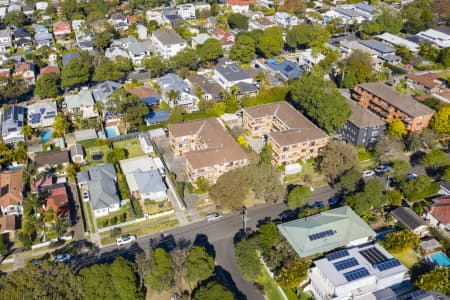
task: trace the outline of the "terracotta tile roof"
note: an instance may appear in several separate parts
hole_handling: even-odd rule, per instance
[[[446,224],[450,224],[450,197],[442,197],[444,198],[440,198],[433,200],[433,203],[430,209],[430,214],[434,216],[437,219],[443,224],[448,225]]]
[[[69,206],[67,193],[66,188],[65,186],[61,186],[50,190],[50,194],[47,198],[46,206],[46,210],[50,209],[50,208],[57,212],[58,216],[58,217],[62,218],[71,216],[70,215],[70,210]]]
[[[51,177],[45,177],[33,181],[33,182],[31,185],[31,191],[34,192],[38,191],[39,188],[52,185],[53,183],[53,178]]]
[[[60,70],[59,67],[55,66],[48,66],[40,69],[40,74],[42,75],[48,73],[55,73],[60,74]]]
[[[15,66],[15,73],[22,73],[26,71],[30,71],[31,70],[31,66],[30,64],[21,62],[22,63],[17,63]]]
[[[214,37],[219,40],[219,41],[223,46],[230,45],[234,44],[234,38],[233,34],[229,32],[224,29],[220,28],[216,28],[213,32]]]
[[[18,170],[6,171],[0,174],[0,204],[2,207],[6,207],[10,205],[17,205],[22,202],[23,198],[22,192],[23,188],[22,177],[23,173],[23,169],[16,169]]]
[[[133,15],[130,15],[126,17],[127,19],[128,24],[133,24],[137,22],[137,17]]]
[[[414,81],[428,89],[430,89],[441,86],[444,84],[442,80],[439,80],[439,75],[435,73],[426,73],[424,74],[408,74],[406,77],[411,80]]]
[[[195,169],[240,160],[245,160],[249,158],[246,153],[228,133],[225,128],[221,125],[217,119],[213,118],[206,119],[198,120],[177,124],[172,124],[168,125],[168,129],[171,135],[175,137],[190,136],[197,136],[199,140],[198,142],[202,145],[202,150],[187,152],[185,155],[187,162]]]
[[[71,28],[70,24],[66,21],[59,21],[53,24],[53,31],[59,31],[70,30]]]
[[[14,215],[6,215],[1,217],[0,218],[0,234],[4,233],[5,232],[15,231],[16,229],[16,216]]]

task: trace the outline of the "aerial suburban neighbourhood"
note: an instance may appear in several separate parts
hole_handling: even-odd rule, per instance
[[[450,0],[212,0],[204,1],[130,0],[54,0],[48,1],[0,0],[0,299],[141,300],[330,300],[409,300],[450,299]]]

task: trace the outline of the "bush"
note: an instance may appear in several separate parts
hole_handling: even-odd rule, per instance
[[[144,215],[143,211],[138,199],[132,198],[131,197],[130,201],[132,208],[133,211],[136,218],[142,218]]]
[[[420,238],[414,233],[406,230],[391,233],[387,233],[385,240],[382,244],[387,250],[393,253],[398,253],[404,250],[409,248],[413,248],[417,247],[420,242]]]
[[[117,227],[115,228],[114,228],[111,232],[110,236],[113,237],[115,237],[121,235],[122,231],[122,229]]]

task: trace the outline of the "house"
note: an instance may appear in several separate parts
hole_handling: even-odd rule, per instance
[[[122,87],[122,85],[116,82],[110,81],[106,81],[104,82],[99,84],[94,87],[92,91],[93,96],[96,102],[100,101],[101,102],[106,103],[109,97],[114,91],[114,90],[118,89]]]
[[[25,124],[26,116],[26,109],[27,108],[15,105],[12,105],[5,108],[1,115],[1,124],[2,124],[1,128],[3,141],[8,144],[12,143],[16,143],[20,141],[24,141],[25,139],[24,135],[22,134],[21,129]]]
[[[405,281],[409,280],[408,269],[405,267],[379,244],[369,244],[344,249],[329,253],[323,258],[314,260],[314,266],[309,273],[308,276],[310,283],[306,289],[312,292],[315,299],[319,300],[332,299],[382,299],[374,297],[374,293],[392,287],[399,287]]]
[[[11,32],[9,28],[1,30],[0,31],[0,53],[4,53],[9,52],[10,48],[12,45],[12,43]]]
[[[53,33],[56,39],[59,39],[66,35],[69,35],[71,32],[71,26],[69,22],[61,20],[62,21],[58,21],[53,24]]]
[[[16,27],[12,33],[12,38],[14,39],[14,43],[15,47],[19,48],[23,47],[27,48],[32,46],[32,38],[31,34],[28,30],[23,27]]]
[[[140,134],[139,137],[140,146],[142,151],[147,155],[153,153],[153,145],[150,136],[146,134]]]
[[[74,144],[69,148],[71,161],[76,164],[80,165],[85,163],[85,156],[83,148],[83,146],[79,144]]]
[[[146,18],[147,22],[154,21],[160,26],[162,26],[166,23],[165,22],[164,18],[161,12],[157,11],[153,10],[150,10],[146,11]]]
[[[213,79],[209,77],[205,77],[204,75],[196,74],[192,74],[187,76],[187,80],[191,86],[195,88],[197,87],[201,89],[203,98],[206,100],[219,99],[222,97],[221,94],[222,87]]]
[[[438,193],[442,195],[450,195],[450,182],[441,181],[439,183],[440,185],[440,189]]]
[[[126,91],[138,97],[140,101],[144,103],[149,106],[159,106],[161,99],[161,97],[152,87],[148,86],[142,86],[140,87],[130,87],[126,88]]]
[[[364,2],[359,2],[353,6],[353,10],[361,14],[362,15],[366,18],[366,21],[372,21],[374,13],[376,13],[376,9],[375,7]]]
[[[224,50],[230,50],[232,46],[234,43],[235,38],[234,35],[230,32],[222,28],[215,28],[212,33],[213,37],[219,41],[221,45]]]
[[[120,166],[122,171],[125,175],[128,186],[132,195],[142,200],[146,200],[147,199],[155,201],[161,201],[167,199],[167,194],[166,192],[167,188],[153,159],[147,156],[137,157],[119,161]]]
[[[376,143],[379,137],[381,137],[386,129],[386,123],[379,117],[370,111],[365,109],[358,105],[352,100],[348,100],[351,110],[351,114],[349,118],[346,122],[343,129],[342,136],[343,140],[356,146],[364,145],[365,146],[374,146]]]
[[[406,84],[412,88],[427,92],[428,93],[439,93],[443,92],[446,88],[446,83],[444,79],[440,78],[439,74],[435,73],[427,72],[426,73],[414,74],[406,74]]]
[[[197,110],[197,106],[199,99],[194,93],[189,85],[182,79],[177,75],[173,73],[169,73],[161,77],[157,81],[157,83],[161,89],[162,96],[162,100],[168,103],[170,107],[182,106],[188,110],[188,111]]]
[[[122,47],[114,46],[106,49],[105,50],[105,57],[106,57],[114,61],[115,61],[118,56],[123,57],[128,59],[129,57],[128,51]]]
[[[48,28],[42,25],[37,25],[35,28],[35,32],[34,37],[35,45],[38,49],[43,46],[46,46],[53,47],[53,43],[52,42],[53,36],[48,30]]]
[[[148,37],[148,32],[147,27],[141,24],[137,24],[136,27],[136,31],[138,34],[138,38],[141,40],[146,40]]]
[[[64,97],[64,103],[68,113],[74,115],[79,115],[84,118],[97,118],[98,114],[95,107],[95,103],[91,92],[86,89],[82,89],[78,94],[72,95],[68,95]]]
[[[36,10],[42,11],[47,9],[48,5],[48,2],[42,1],[38,2],[35,3],[36,7]]]
[[[277,225],[280,232],[286,239],[300,257],[307,257],[327,252],[343,247],[350,247],[359,245],[371,241],[377,234],[348,206],[341,207],[322,212],[318,214],[284,223]]]
[[[167,29],[165,30],[157,30],[153,32],[151,37],[152,43],[155,48],[157,53],[165,59],[175,56],[179,52],[186,48],[187,48],[187,43],[175,30],[171,29]]]
[[[446,48],[450,47],[450,34],[440,31],[433,29],[427,29],[427,30],[417,33],[416,36],[420,39],[431,43],[441,48]]]
[[[72,52],[68,53],[65,53],[61,55],[61,60],[63,69],[73,58],[78,57],[80,57],[80,52]]]
[[[230,7],[231,5],[231,11],[234,13],[239,13],[244,14],[248,12],[249,12],[249,6],[254,4],[257,2],[253,0],[227,0],[227,3]]]
[[[299,21],[297,17],[296,16],[292,16],[285,12],[276,12],[274,15],[273,19],[274,21],[275,22],[284,28],[290,28],[294,26],[298,25]]]
[[[50,102],[37,102],[32,104],[27,107],[28,113],[28,124],[33,128],[37,128],[42,127],[40,128],[48,127],[52,126],[54,122],[57,115],[57,106],[55,101]]]
[[[0,238],[3,238],[4,235],[7,235],[9,241],[12,241],[15,237],[18,223],[15,215],[3,215],[5,216],[0,217]]]
[[[23,168],[19,169],[4,171],[0,174],[0,208],[3,215],[20,215],[23,211],[22,207],[23,197]]]
[[[121,201],[118,194],[116,186],[117,182],[117,175],[113,164],[108,163],[103,165],[92,167],[87,171],[77,173],[77,183],[80,188],[87,189],[89,194],[89,197],[94,215],[95,218],[106,216],[113,212],[120,210]]]
[[[404,95],[396,91],[382,83],[373,82],[371,83],[364,83],[357,86],[353,89],[351,97],[360,105],[366,109],[370,110],[379,116],[385,121],[389,123],[396,119],[401,119],[405,124],[407,130],[411,132],[419,131],[427,127],[434,113],[434,110],[420,103],[409,96]]]
[[[294,163],[301,159],[305,160],[318,156],[320,149],[326,146],[328,140],[328,136],[299,112],[291,105],[285,101],[251,107],[247,107],[243,109],[243,127],[253,136],[262,136],[267,135],[268,142],[272,147],[272,162],[276,165]]]
[[[169,133],[169,140],[170,148],[176,156],[184,155],[186,163],[185,166],[187,176],[190,182],[194,184],[200,178],[204,178],[210,183],[214,184],[219,176],[229,171],[246,166],[250,163],[249,159],[246,153],[228,133],[222,124],[215,118],[209,118],[177,124],[170,124],[167,126]]]
[[[195,13],[196,9],[194,5],[195,4],[182,4],[177,6],[177,13],[182,19],[187,20],[194,20],[196,17]]]
[[[312,49],[305,49],[307,50],[301,52],[299,55],[298,59],[298,63],[305,71],[310,72],[314,66],[322,61],[325,57],[323,54],[319,53],[313,53]]]
[[[93,51],[94,49],[94,45],[93,38],[94,40],[94,35],[92,32],[88,31],[75,31],[75,38],[77,45],[80,50],[89,51]]]
[[[419,51],[419,46],[418,44],[387,32],[377,36],[376,37],[384,42],[389,44],[393,46],[402,47],[403,47],[407,48],[410,52],[414,53],[418,53]]]
[[[51,73],[60,74],[60,70],[58,66],[53,65],[49,65],[49,66],[41,68],[40,71],[40,76],[45,75],[43,74]]]
[[[15,64],[13,76],[19,78],[23,80],[30,85],[35,83],[35,68],[33,63],[29,62],[20,62]]]
[[[144,120],[146,123],[146,125],[154,125],[162,123],[166,121],[170,118],[170,111],[168,110],[161,109],[159,110],[152,110],[147,114],[144,116]]]
[[[398,207],[391,212],[392,217],[402,225],[402,226],[420,236],[424,236],[428,231],[428,227],[426,222],[409,207]]]
[[[132,42],[134,43],[130,43],[128,47],[128,51],[129,57],[134,65],[140,65],[145,57],[149,55],[150,55],[150,51],[143,43],[139,42]]]
[[[253,84],[253,78],[250,76],[238,66],[234,63],[219,63],[214,70],[214,74],[213,77],[220,86],[225,89],[229,89],[233,86],[239,83],[244,82],[249,84]]]
[[[70,209],[67,191],[65,185],[53,188],[48,190],[48,194],[46,198],[46,202],[44,206],[45,211],[53,210],[57,215],[59,219],[70,219]]]
[[[425,210],[425,219],[429,221],[430,226],[438,227],[443,230],[450,231],[450,197],[447,196],[434,199],[433,198],[433,202],[431,206]]]
[[[211,38],[211,35],[210,35],[206,33],[201,33],[197,35],[191,37],[191,45],[194,50],[197,46],[202,45],[209,39]]]
[[[270,19],[266,17],[262,17],[264,18],[260,18],[254,21],[250,21],[249,24],[249,30],[258,30],[256,29],[264,30],[266,29],[277,25],[275,22]]]
[[[292,61],[286,59],[281,62],[280,62],[275,59],[269,59],[268,61],[267,59],[267,64],[271,70],[272,70],[277,73],[282,77],[284,81],[286,81],[293,78],[299,78],[303,72],[303,70],[299,65]]]
[[[370,40],[359,40],[359,44],[360,43],[370,49],[373,55],[375,55],[379,58],[389,63],[393,64],[397,64],[401,62],[401,57],[395,55],[395,49],[387,46],[383,43],[373,39],[368,39]]]
[[[58,168],[56,167],[61,166],[64,168],[67,166],[70,161],[69,155],[69,151],[67,150],[61,150],[63,151],[58,151],[46,152],[38,154],[35,155],[33,159],[34,161],[34,165],[39,173],[49,169],[54,168]]]
[[[366,21],[366,20],[365,16],[358,12],[354,10],[346,8],[340,7],[336,7],[336,8],[328,10],[328,11],[322,14],[323,18],[323,23],[325,24],[332,20],[336,19],[340,19],[341,24],[348,24],[346,25],[355,24],[360,24]]]

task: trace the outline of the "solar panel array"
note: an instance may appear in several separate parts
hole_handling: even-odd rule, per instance
[[[359,252],[367,261],[373,265],[383,262],[387,261],[388,259],[387,257],[376,248],[375,247],[371,247],[371,248],[366,249]]]
[[[327,230],[325,231],[324,231],[309,235],[309,239],[312,241],[316,240],[336,234],[336,231],[334,230]]]
[[[350,258],[348,259],[347,259],[337,262],[334,263],[334,267],[335,267],[337,271],[339,271],[353,267],[357,266],[358,265],[358,261],[354,258]]]
[[[343,274],[347,281],[353,281],[370,275],[367,269],[363,267],[358,269],[357,269]]]
[[[326,255],[327,260],[330,261],[338,259],[349,255],[349,253],[347,249],[343,249],[345,250],[341,250],[330,253]]]
[[[375,264],[374,267],[380,270],[381,271],[383,271],[394,268],[401,265],[399,261],[397,259],[393,258],[380,263]]]

